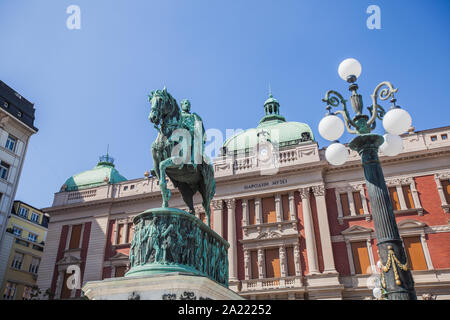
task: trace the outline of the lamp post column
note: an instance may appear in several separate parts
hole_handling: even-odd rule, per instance
[[[361,157],[369,197],[371,205],[380,259],[382,264],[382,285],[385,289],[389,300],[417,300],[413,279],[409,268],[407,264],[407,257],[398,230],[385,180],[378,156],[378,148],[383,142],[383,137],[376,134],[363,134],[354,138],[349,145],[351,149],[357,151]]]

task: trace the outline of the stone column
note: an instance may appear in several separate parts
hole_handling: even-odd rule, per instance
[[[356,272],[355,271],[353,256],[351,245],[350,241],[347,239],[345,239],[345,241],[347,252],[348,257],[349,261],[350,271],[351,275],[355,275]]]
[[[400,205],[400,209],[402,210],[406,210],[407,208],[406,202],[403,194],[403,190],[401,185],[396,185],[396,189]]]
[[[287,269],[286,252],[284,246],[280,246],[279,249],[280,268],[281,270],[281,277],[286,277],[288,272],[287,273]]]
[[[226,201],[228,212],[228,241],[230,245],[228,252],[229,266],[229,281],[237,281],[237,247],[236,234],[235,211],[235,199],[227,199]]]
[[[248,206],[248,200],[246,199],[242,199],[242,225],[247,227],[249,219]]]
[[[265,278],[265,262],[264,249],[260,249],[262,248],[258,249],[258,265],[259,275],[259,279],[261,279]]]
[[[255,198],[255,216],[256,224],[261,224],[263,220],[262,213],[262,209],[261,198]]]
[[[114,241],[114,245],[117,245],[118,244],[119,228],[119,220],[116,219],[115,222],[115,230]]]
[[[125,242],[123,243],[128,243],[128,230],[129,222],[127,221],[124,226],[124,240]]]
[[[322,185],[312,187],[316,202],[317,211],[321,244],[324,264],[324,273],[336,273],[333,253],[329,225],[326,203],[325,196],[325,187],[326,186]]]
[[[213,230],[221,236],[223,237],[224,236],[223,231],[223,200],[214,200],[212,201],[213,211]]]
[[[282,212],[281,197],[279,194],[276,194],[275,197],[275,203],[276,217],[276,221],[281,223],[283,214]]]
[[[368,251],[369,259],[371,266],[370,265],[372,273],[375,273],[376,271],[375,263],[372,246],[370,237],[369,239],[366,240],[367,249]]]
[[[244,262],[245,276],[245,280],[249,280],[250,278],[250,269],[251,265],[250,258],[250,254],[249,250],[245,249],[244,252]]]
[[[295,271],[295,275],[297,276],[301,276],[302,273],[301,266],[300,249],[298,244],[295,244],[294,249],[294,257]]]
[[[299,190],[302,200],[302,204],[304,224],[306,243],[307,256],[308,260],[309,272],[308,274],[319,274],[317,252],[315,240],[313,222],[310,204],[310,188],[308,187],[306,188],[300,188]]]
[[[349,207],[351,216],[356,216],[355,206],[354,203],[353,194],[352,190],[347,190],[347,195]]]
[[[295,203],[294,192],[289,192],[289,201],[290,219],[292,221],[297,221],[296,212]]]

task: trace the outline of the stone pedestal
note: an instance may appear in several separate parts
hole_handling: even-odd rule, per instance
[[[170,272],[170,273],[107,279],[102,281],[96,281],[88,282],[83,288],[84,295],[91,300],[199,300],[203,299],[222,300],[243,300],[245,299],[233,291],[207,277],[186,273]]]
[[[106,299],[110,300],[139,299],[151,300],[166,299],[240,299],[241,297],[228,288],[228,252],[229,245],[225,240],[196,217],[182,210],[174,208],[153,208],[145,211],[135,217],[133,221],[135,229],[130,249],[130,269],[123,278],[108,279],[101,281],[88,282],[82,290],[89,299]]]

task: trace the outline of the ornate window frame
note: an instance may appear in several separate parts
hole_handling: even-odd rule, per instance
[[[368,208],[368,200],[365,194],[364,183],[358,182],[360,183],[353,183],[349,185],[340,187],[335,187],[335,192],[338,214],[338,221],[341,226],[345,222],[343,220],[356,219],[364,217],[367,221],[371,221],[371,215]],[[347,193],[349,204],[350,212],[350,216],[344,216],[343,213],[341,200],[340,195],[342,193]],[[364,213],[365,214],[356,214],[355,205],[354,203],[353,192],[360,192],[361,201]]]
[[[428,247],[426,239],[426,231],[427,225],[423,222],[411,219],[406,219],[397,223],[399,232],[402,239],[408,236],[419,236],[427,266],[427,270],[434,270],[430,253]],[[406,252],[406,247],[405,250]]]
[[[373,252],[372,243],[372,235],[373,229],[363,227],[358,225],[354,225],[341,232],[345,242],[346,246],[351,276],[357,276],[354,265],[353,251],[352,253],[351,243],[354,242],[366,241],[366,244],[372,273],[376,273],[376,266]]]
[[[411,212],[416,212],[420,216],[422,216],[424,211],[423,207],[422,207],[416,186],[413,175],[408,177],[402,177],[386,178],[386,183],[387,187],[396,187],[397,192],[400,204],[400,210],[394,210],[394,214],[406,213]],[[407,208],[405,198],[402,187],[406,185],[410,187],[413,200],[414,204],[414,208]]]
[[[447,203],[447,201],[444,193],[443,188],[441,181],[444,180],[449,180],[450,178],[450,171],[446,171],[446,172],[435,173],[434,176],[438,191],[441,202],[441,206],[443,210],[447,213],[450,213],[450,203]]]

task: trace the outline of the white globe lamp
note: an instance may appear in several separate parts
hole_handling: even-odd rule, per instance
[[[320,122],[318,128],[320,135],[325,139],[330,141],[334,141],[339,139],[342,135],[344,132],[344,125],[343,121],[337,116],[332,114],[325,116]]]
[[[388,133],[383,135],[384,139],[384,140],[383,144],[379,147],[379,149],[384,155],[389,156],[395,156],[399,154],[403,149],[403,143],[402,139],[399,135],[395,135]]]
[[[337,143],[333,143],[326,149],[325,156],[328,162],[333,165],[340,165],[344,164],[347,160],[349,155],[349,153],[347,149],[343,144],[336,142]]]
[[[353,58],[348,58],[341,62],[338,68],[338,73],[341,78],[345,81],[348,81],[350,77],[355,76],[353,77],[357,77],[354,80],[360,76],[362,69],[361,65],[358,60],[357,60]]]
[[[394,135],[399,135],[405,133],[410,128],[412,123],[412,119],[409,113],[405,110],[399,107],[395,107],[388,111],[385,115],[383,119],[383,126],[386,131]]]
[[[381,288],[377,288],[377,287],[373,289],[373,295],[376,299],[380,299],[382,295],[382,293]]]

